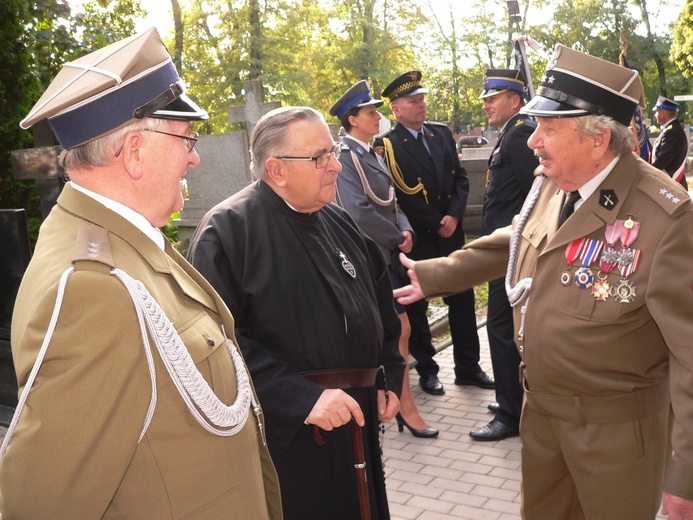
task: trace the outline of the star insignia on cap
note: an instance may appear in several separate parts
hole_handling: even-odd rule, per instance
[[[615,193],[615,191],[611,189],[601,190],[600,193],[599,204],[608,210],[612,210],[618,202],[618,198]]]
[[[555,81],[555,77],[553,76],[551,76],[547,78],[547,82],[550,84],[551,84]]]

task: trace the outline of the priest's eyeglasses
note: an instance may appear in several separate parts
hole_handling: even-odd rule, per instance
[[[147,131],[175,137],[185,140],[185,145],[189,154],[193,150],[195,145],[199,138],[199,135],[196,131],[189,135],[182,135],[170,133],[152,129],[140,129],[137,131]],[[124,145],[121,145],[115,153],[115,157],[119,157],[122,152]]]
[[[305,156],[278,156],[277,158],[284,160],[315,161],[316,170],[317,169],[325,168],[329,163],[332,156],[336,159],[339,159],[341,152],[341,144],[337,144],[330,150],[325,151],[313,157]]]

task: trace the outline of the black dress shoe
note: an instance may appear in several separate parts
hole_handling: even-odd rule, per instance
[[[399,432],[403,432],[403,428],[406,427],[414,437],[423,438],[432,438],[438,436],[439,432],[438,430],[430,427],[427,427],[423,429],[416,429],[412,427],[404,420],[402,416],[398,413],[396,416],[397,423]]]
[[[499,403],[492,403],[488,405],[487,404],[487,409],[491,412],[496,414],[500,411],[500,407]]]
[[[485,372],[481,371],[471,376],[463,377],[456,378],[454,382],[457,385],[472,385],[477,386],[481,388],[488,389],[495,389],[495,381],[488,376]]]
[[[444,387],[435,374],[421,375],[419,382],[422,389],[425,392],[432,395],[444,395],[445,391]]]
[[[482,441],[495,441],[504,439],[510,437],[518,436],[519,432],[517,428],[513,428],[495,419],[481,429],[472,431],[468,434],[475,440]]]

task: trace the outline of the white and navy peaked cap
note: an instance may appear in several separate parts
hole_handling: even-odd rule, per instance
[[[553,118],[586,116],[590,114],[605,115],[626,126],[630,125],[636,106],[645,107],[643,88],[638,72],[611,62],[557,44],[535,96],[520,111],[531,116]]]
[[[209,115],[185,95],[185,87],[157,30],[153,28],[143,33],[130,37],[93,52],[74,61],[66,63],[24,120],[19,125],[25,129],[47,118],[61,146],[66,149],[78,146],[113,131],[134,120],[149,117],[182,120],[206,120]]]

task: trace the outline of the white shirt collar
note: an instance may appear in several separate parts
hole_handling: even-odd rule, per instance
[[[152,240],[162,251],[165,249],[165,237],[158,228],[152,226],[145,217],[124,205],[116,201],[87,189],[77,184],[73,181],[70,181],[72,187],[78,191],[90,197],[103,205],[107,208],[123,217]]]
[[[362,141],[350,135],[348,135],[349,139],[353,140],[364,148],[366,152],[369,152],[371,148],[371,144]]]
[[[583,202],[587,200],[596,190],[613,169],[621,156],[617,156],[600,172],[594,177],[578,189],[580,196],[580,200],[576,202],[575,209],[581,206]]]

